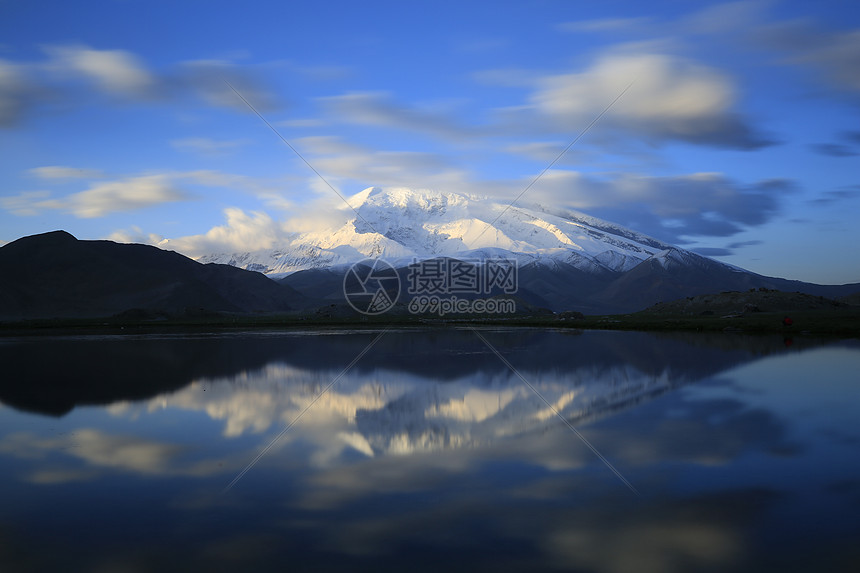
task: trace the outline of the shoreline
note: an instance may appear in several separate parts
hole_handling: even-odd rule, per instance
[[[36,319],[0,322],[0,338],[45,333],[95,334],[99,333],[122,334],[189,332],[204,330],[293,329],[365,328],[372,329],[387,327],[455,327],[459,326],[498,327],[521,327],[590,330],[619,330],[661,332],[717,332],[755,334],[780,334],[786,336],[830,336],[844,338],[860,338],[860,306],[837,310],[813,310],[785,312],[760,312],[723,316],[702,316],[641,311],[637,313],[610,315],[589,315],[579,318],[563,317],[559,315],[521,315],[504,318],[489,318],[485,316],[431,316],[397,315],[375,317],[361,316],[322,317],[310,315],[265,314],[188,316],[137,320],[115,317]],[[781,321],[788,314],[794,323],[785,327]]]

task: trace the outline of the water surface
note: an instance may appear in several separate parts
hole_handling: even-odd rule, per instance
[[[373,331],[252,332],[179,335],[0,338],[0,568],[4,570],[130,571],[173,570],[561,570],[610,572],[860,570],[860,422],[860,343],[772,337],[487,329],[480,332],[508,365],[471,330],[389,330]]]

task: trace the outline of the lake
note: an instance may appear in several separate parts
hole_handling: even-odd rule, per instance
[[[565,571],[626,572],[725,571],[859,571],[860,560],[860,342],[727,334],[610,332],[563,330],[438,328],[430,329],[280,331],[0,337],[0,571],[261,571]]]

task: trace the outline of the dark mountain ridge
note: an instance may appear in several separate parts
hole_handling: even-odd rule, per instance
[[[222,264],[201,264],[177,253],[146,245],[79,240],[63,230],[18,239],[0,248],[0,320],[107,317],[121,314],[132,317],[183,316],[205,313],[281,313],[310,309],[334,303],[345,305],[343,285],[348,266],[298,271],[276,282],[260,273]],[[836,298],[860,292],[860,284],[822,285],[762,276],[680,249],[665,249],[624,272],[598,268],[593,273],[561,260],[546,259],[519,267],[517,298],[521,313],[542,307],[556,312],[574,310],[589,314],[633,313],[661,302],[726,291],[747,291],[751,289],[770,289]],[[397,269],[401,280],[401,303],[409,302],[407,267]]]
[[[654,255],[626,272],[599,269],[595,272],[587,272],[569,263],[557,260],[530,263],[519,268],[517,297],[532,306],[550,309],[557,312],[573,310],[589,314],[612,314],[636,312],[658,303],[694,296],[729,291],[744,291],[761,288],[803,293],[831,298],[844,297],[860,291],[860,283],[841,285],[825,285],[768,277],[726,265],[691,252],[678,249],[668,249]],[[292,287],[301,293],[334,302],[343,302],[342,286],[347,267],[312,269],[297,272],[280,279],[281,283]],[[408,302],[413,296],[407,290],[406,267],[397,270],[401,280],[401,302]]]
[[[110,241],[81,241],[63,230],[21,238],[0,248],[0,319],[104,317],[131,311],[177,315],[205,312],[286,312],[294,309],[305,298],[290,287],[278,284],[261,274],[225,265],[198,263],[178,253],[140,244],[121,244]]]

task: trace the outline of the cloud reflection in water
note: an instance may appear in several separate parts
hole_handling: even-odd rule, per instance
[[[669,571],[817,567],[835,569],[860,562],[847,541],[860,533],[860,525],[837,513],[856,500],[860,466],[851,453],[860,434],[846,413],[858,405],[848,377],[860,367],[860,353],[851,344],[812,350],[785,349],[781,341],[735,337],[684,338],[624,333],[487,333],[510,361],[644,493],[642,500],[633,497],[536,397],[491,356],[438,332],[400,335],[343,377],[226,497],[215,494],[335,377],[365,334],[273,338],[250,346],[219,340],[220,359],[235,366],[189,377],[190,385],[140,401],[120,401],[105,407],[78,407],[61,419],[26,416],[6,407],[0,413],[0,459],[9,469],[0,477],[7,517],[0,517],[0,535],[14,535],[22,547],[35,546],[48,502],[64,509],[51,517],[72,539],[100,546],[96,557],[81,560],[81,569],[138,564],[144,569],[247,566],[262,569],[289,562],[300,568],[500,570]],[[77,519],[99,505],[93,487],[118,487],[131,494],[113,501],[117,511],[92,530],[74,527]],[[178,542],[152,542],[132,555],[126,550],[136,542],[127,518],[157,525]],[[443,357],[422,371],[418,358],[436,352]],[[100,541],[108,527],[120,541]],[[817,386],[807,384],[809,372],[819,373]],[[250,360],[241,353],[252,347],[259,352]],[[52,565],[50,554],[29,554]],[[798,515],[812,516],[809,528]]]

